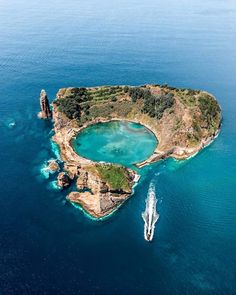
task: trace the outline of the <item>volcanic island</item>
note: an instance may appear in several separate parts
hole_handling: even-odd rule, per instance
[[[134,185],[139,181],[139,176],[136,171],[144,166],[170,157],[181,160],[191,157],[214,140],[219,133],[222,119],[220,106],[214,96],[204,91],[189,89],[181,89],[164,85],[144,85],[142,86],[108,86],[71,88],[63,88],[58,91],[56,98],[52,103],[52,111],[45,91],[41,91],[40,101],[41,109],[39,117],[45,119],[52,119],[53,123],[54,133],[52,140],[58,145],[63,166],[63,171],[59,172],[57,180],[58,186],[64,189],[75,183],[75,189],[67,194],[68,201],[79,206],[93,218],[100,219],[108,216],[123,204],[132,194]],[[132,169],[113,163],[96,162],[83,157],[76,152],[72,144],[76,137],[82,130],[90,125],[111,121],[127,121],[141,124],[151,131],[157,138],[158,144],[152,155],[147,159],[135,165],[137,169]],[[55,162],[49,162],[49,169],[59,171],[59,165]]]

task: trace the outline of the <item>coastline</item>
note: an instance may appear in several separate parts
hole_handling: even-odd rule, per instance
[[[171,157],[177,160],[185,160],[191,158],[201,150],[206,147],[217,138],[219,134],[221,129],[219,128],[214,136],[206,139],[202,139],[200,143],[197,147],[193,148],[188,148],[176,146],[169,150],[165,151],[160,150],[157,143],[157,146],[150,157],[143,161],[134,164],[137,168],[141,168],[152,163],[154,163],[167,158]],[[81,131],[92,125],[100,124],[105,123],[116,121],[121,121],[140,124],[150,131],[155,137],[158,143],[159,143],[158,136],[154,129],[141,120],[133,120],[125,118],[117,118],[107,119],[102,118],[89,122],[78,128],[69,128],[70,137],[64,137],[64,141],[66,138],[66,143],[63,143],[72,150],[74,160],[79,156],[78,160],[82,162],[86,162],[86,164],[91,164],[96,162],[82,156],[75,151],[72,142],[77,136]],[[58,143],[57,139],[53,136],[52,140],[60,146]]]
[[[140,105],[133,105],[133,108],[129,114],[125,116],[119,114],[112,108],[111,114],[106,116],[102,116],[102,112],[96,117],[90,120],[86,120],[80,125],[76,119],[70,119],[60,111],[56,102],[61,100],[66,95],[70,94],[74,88],[66,88],[58,91],[56,100],[53,103],[54,134],[52,140],[57,146],[59,151],[59,155],[64,164],[64,169],[71,179],[76,180],[78,190],[89,188],[93,192],[93,196],[89,192],[75,191],[70,193],[67,198],[72,204],[78,206],[87,214],[96,220],[101,220],[112,214],[120,208],[123,203],[133,195],[134,189],[138,182],[140,177],[135,171],[113,163],[97,162],[86,158],[77,153],[74,148],[73,142],[78,134],[86,128],[92,125],[105,123],[113,121],[120,121],[137,123],[148,129],[155,137],[158,143],[157,146],[151,155],[143,161],[132,164],[138,169],[167,158],[172,158],[176,160],[182,160],[189,159],[195,155],[201,150],[212,142],[219,135],[221,124],[221,111],[220,114],[218,128],[213,132],[209,132],[202,127],[202,136],[198,142],[192,145],[187,136],[189,133],[193,132],[192,122],[194,114],[181,100],[178,92],[175,90],[174,95],[175,103],[171,110],[164,113],[162,118],[158,120],[153,119],[146,114],[140,112]],[[130,189],[125,192],[114,190],[106,183],[109,188],[104,193],[102,187],[104,184],[102,179],[98,172],[99,168],[106,169],[113,166],[116,167],[121,167],[126,174]],[[210,100],[217,104],[215,97],[206,92],[197,91],[196,97],[204,95]],[[160,93],[162,87],[146,85],[155,92]],[[118,99],[118,103],[127,102],[127,94],[124,98],[122,97]],[[176,129],[176,123],[178,126],[178,120],[184,124]],[[82,186],[77,184],[82,181]],[[95,88],[87,88],[91,91]],[[95,168],[96,172],[92,172]]]

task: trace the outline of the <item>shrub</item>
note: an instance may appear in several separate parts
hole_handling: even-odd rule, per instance
[[[129,184],[128,175],[127,170],[123,167],[113,164],[111,165],[96,165],[96,168],[99,174],[103,181],[107,182],[110,186],[112,190],[122,190],[126,191],[130,189]]]
[[[169,92],[170,93],[157,95],[152,95],[151,93],[147,95],[145,100],[144,103],[143,112],[148,114],[151,117],[156,117],[157,119],[161,119],[165,110],[173,106],[174,102],[174,97],[173,93]]]
[[[81,115],[81,111],[82,109],[80,105],[80,103],[90,100],[90,96],[88,93],[86,88],[72,88],[67,96],[60,99],[57,99],[55,102],[59,109],[59,111],[63,112],[69,119],[80,119]]]
[[[125,93],[128,93],[129,89],[129,87],[128,86],[124,86],[123,90],[124,90]]]
[[[116,96],[112,96],[111,100],[112,102],[116,102],[117,101],[117,97]]]

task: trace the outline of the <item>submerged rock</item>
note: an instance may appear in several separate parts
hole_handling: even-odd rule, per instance
[[[52,111],[50,109],[49,101],[45,90],[42,89],[40,95],[40,109],[41,109],[38,115],[40,117],[38,118],[47,119],[51,119],[52,117]]]
[[[58,174],[57,181],[57,185],[62,189],[66,188],[71,185],[72,180],[66,172],[61,172]]]

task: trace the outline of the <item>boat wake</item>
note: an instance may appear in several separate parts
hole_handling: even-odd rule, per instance
[[[155,224],[159,218],[159,215],[156,210],[157,200],[155,192],[155,188],[153,183],[151,183],[149,187],[148,194],[146,200],[146,206],[145,210],[142,214],[142,217],[144,221],[144,236],[145,240],[150,241],[152,241],[154,235],[155,225]]]

